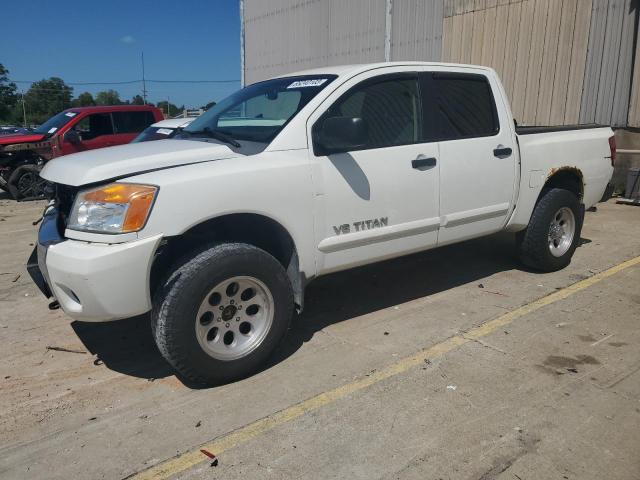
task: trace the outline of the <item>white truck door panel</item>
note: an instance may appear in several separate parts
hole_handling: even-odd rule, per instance
[[[368,79],[364,76],[337,92],[324,108],[317,120],[319,126],[328,116],[362,117],[367,125],[367,145],[346,152],[315,155],[313,148],[311,154],[315,163],[314,182],[317,186],[316,199],[317,272],[324,273],[428,248],[436,245],[440,220],[438,211],[439,193],[438,143],[422,143],[422,117],[417,74],[381,75],[379,71],[374,78]]]
[[[512,120],[507,118],[504,112],[509,111],[501,103],[496,107],[495,99],[502,103],[502,97],[492,92],[491,80],[483,74],[448,72],[435,72],[427,82],[431,97],[426,99],[425,110],[429,107],[429,99],[434,110],[433,127],[440,143],[440,212],[441,222],[438,243],[445,244],[501,230],[505,224],[512,207],[517,175],[517,145],[511,126]]]

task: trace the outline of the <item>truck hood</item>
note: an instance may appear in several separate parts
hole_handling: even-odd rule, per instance
[[[225,145],[200,141],[182,140],[169,140],[136,143],[100,149],[58,157],[48,162],[41,172],[41,176],[48,181],[73,186],[79,186],[128,176],[149,171],[208,161],[241,156]]]
[[[41,134],[19,134],[17,135],[4,135],[0,136],[0,146],[23,143],[38,142],[44,139],[45,135]]]

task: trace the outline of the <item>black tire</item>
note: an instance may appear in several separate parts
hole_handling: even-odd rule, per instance
[[[580,240],[581,230],[584,218],[584,208],[575,194],[567,190],[559,188],[552,188],[544,191],[535,207],[528,226],[524,231],[518,232],[517,237],[517,244],[519,257],[524,264],[534,269],[546,272],[556,271],[568,266]],[[575,230],[571,244],[565,253],[560,256],[554,256],[551,252],[549,244],[550,227],[554,216],[563,206],[570,209],[575,219]]]
[[[270,254],[254,246],[240,243],[221,243],[200,251],[178,265],[161,284],[154,296],[154,305],[151,318],[153,335],[161,354],[183,377],[196,384],[209,385],[222,384],[248,376],[263,366],[287,332],[293,313],[294,304],[292,287],[283,266]],[[236,276],[249,276],[260,280],[269,290],[273,298],[274,315],[270,328],[261,343],[244,357],[233,360],[220,360],[209,355],[201,346],[196,335],[196,318],[201,304],[209,295],[212,289],[221,282]]]
[[[7,186],[10,193],[15,200],[33,199],[44,198],[45,190],[46,181],[39,176],[40,168],[36,165],[25,165],[15,169],[10,175]]]

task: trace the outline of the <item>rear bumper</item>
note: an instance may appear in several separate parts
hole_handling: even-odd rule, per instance
[[[28,270],[33,280],[47,297],[54,296],[66,314],[75,320],[97,322],[115,320],[135,316],[148,312],[151,308],[149,283],[150,271],[156,249],[162,237],[161,235],[139,240],[118,244],[104,244],[62,239],[52,242],[47,240],[46,231],[54,226],[56,212],[46,215],[40,230],[38,245],[28,262]]]

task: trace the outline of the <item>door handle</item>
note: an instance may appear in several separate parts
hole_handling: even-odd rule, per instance
[[[510,147],[506,147],[502,145],[498,145],[493,151],[494,156],[500,158],[506,158],[512,155],[512,150]]]
[[[429,158],[419,155],[416,159],[412,160],[411,165],[412,163],[412,168],[419,170],[426,170],[432,168],[436,166],[437,160],[435,157],[429,157]]]

